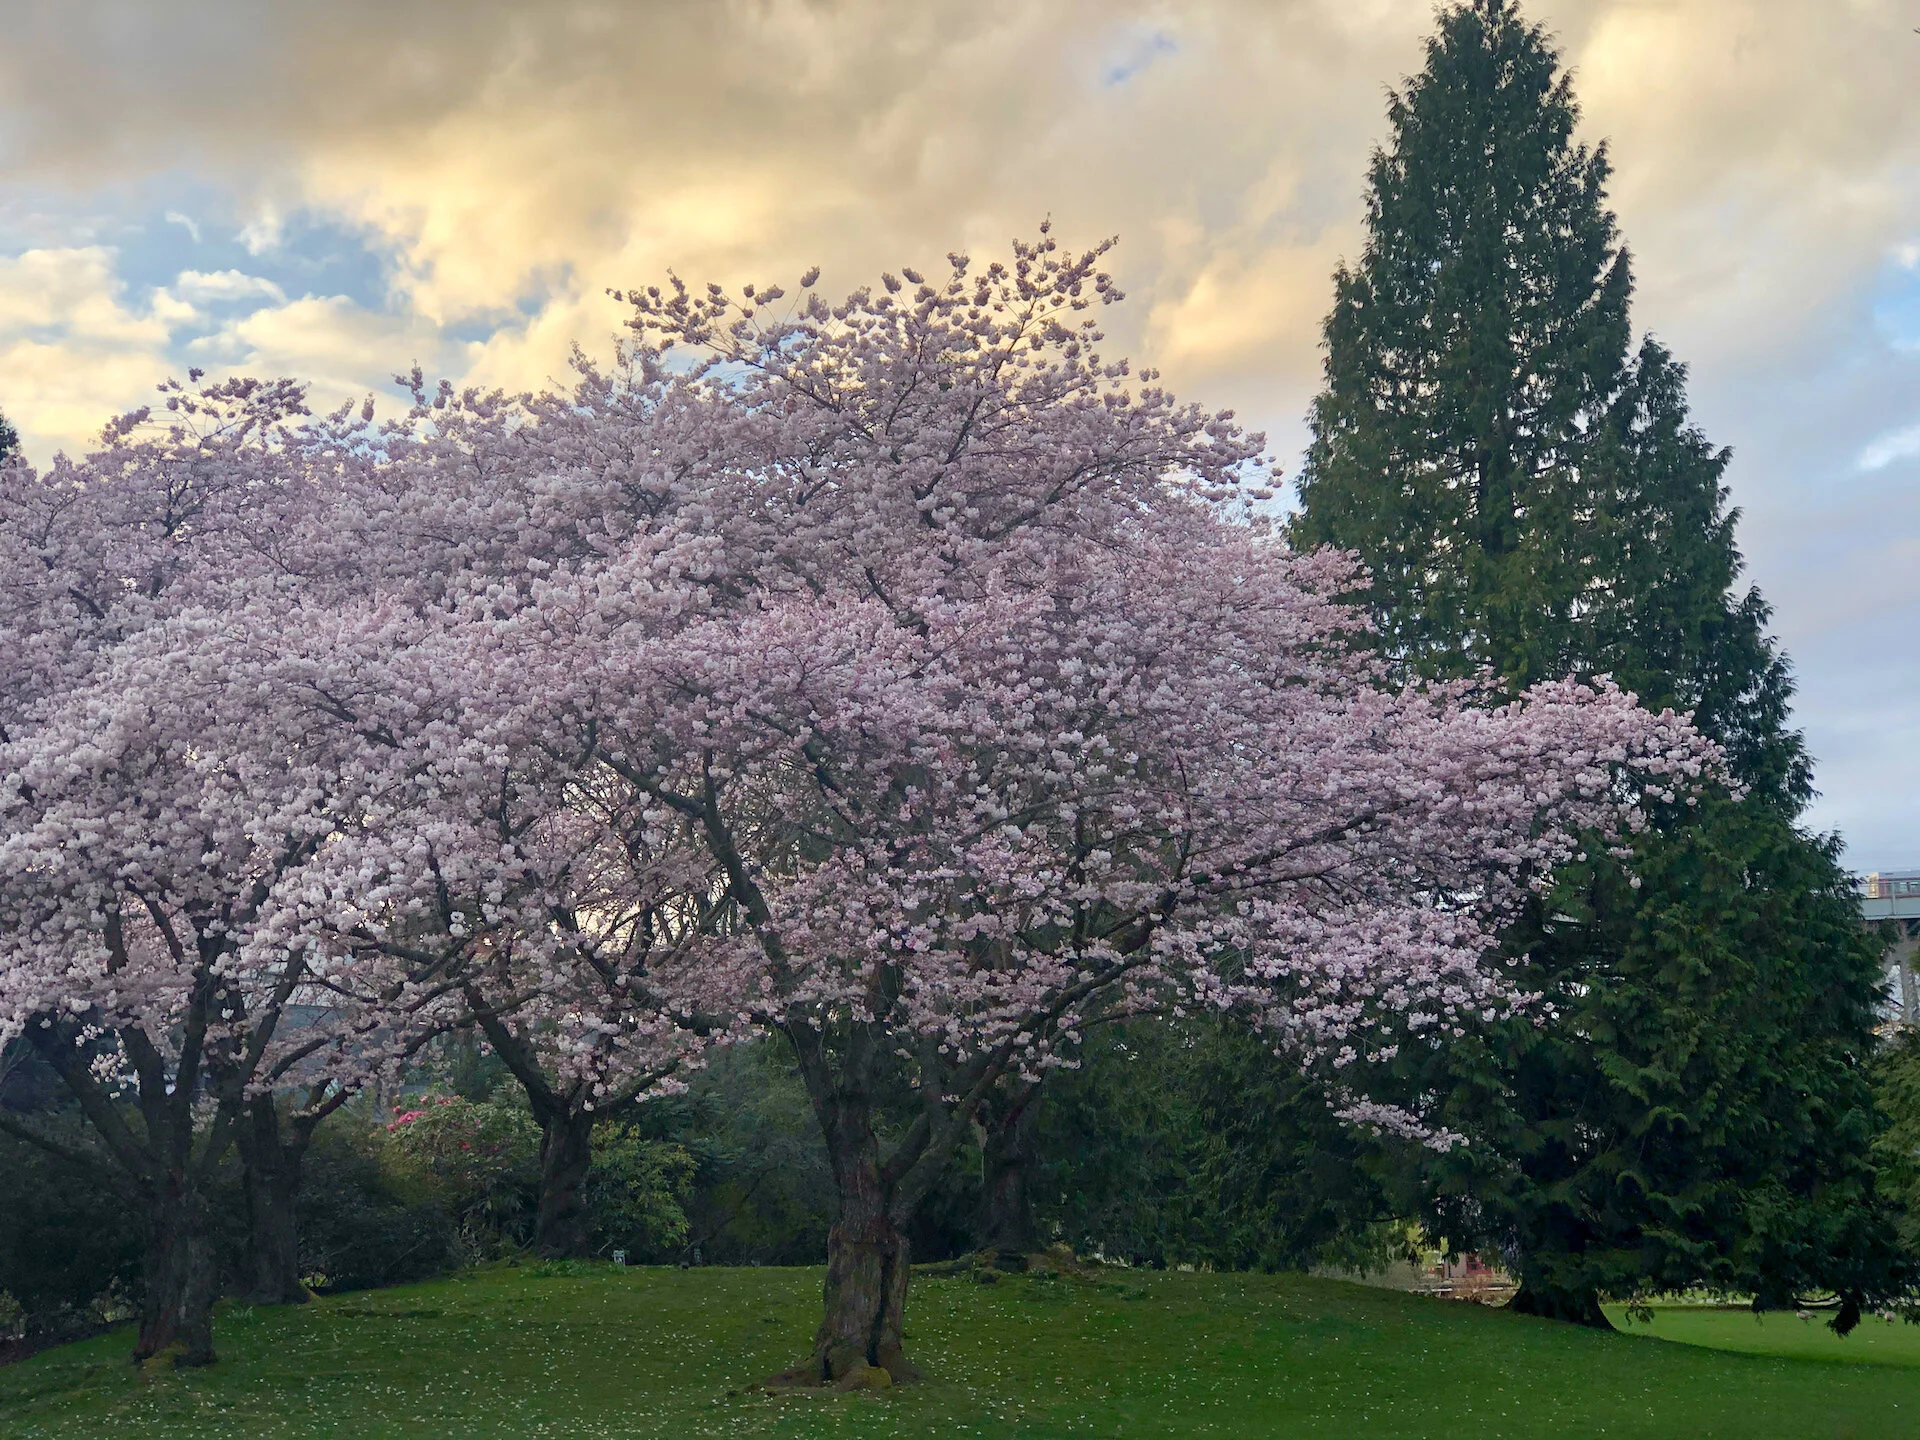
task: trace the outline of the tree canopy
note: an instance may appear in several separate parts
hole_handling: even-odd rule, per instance
[[[1609,685],[1549,680],[1508,698],[1460,684],[1395,683],[1376,659],[1345,558],[1293,553],[1248,511],[1264,484],[1259,441],[1100,356],[1092,307],[1118,298],[1096,252],[1066,254],[1047,234],[983,268],[959,256],[938,284],[908,272],[830,306],[810,290],[633,294],[636,336],[609,370],[584,362],[571,393],[511,396],[416,388],[406,419],[308,415],[290,382],[167,386],[165,414],[133,413],[85,461],[5,473],[8,676],[0,796],[0,1023],[42,1049],[150,1195],[156,1241],[143,1350],[207,1355],[203,1174],[258,1098],[298,1074],[327,1105],[447,1027],[478,1024],[525,1087],[542,1132],[545,1234],[577,1231],[593,1124],[646,1091],[677,1085],[710,1044],[757,1030],[784,1037],[820,1128],[838,1192],[824,1321],[796,1383],[903,1377],[909,1226],[991,1092],[1068,1059],[1084,1024],[1145,1007],[1232,1011],[1340,1087],[1344,1114],[1446,1141],[1418,1105],[1386,1105],[1340,1077],[1401,1045],[1434,1046],[1519,1003],[1495,938],[1587,832],[1619,835],[1718,773],[1719,754],[1675,714],[1651,715]],[[913,1115],[884,1141],[875,1114],[883,1085],[916,1097]],[[148,1138],[127,1127],[104,1089],[134,1078]],[[220,1102],[207,1129],[192,1101],[208,1084]]]

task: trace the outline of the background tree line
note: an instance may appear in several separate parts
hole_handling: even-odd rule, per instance
[[[1230,1025],[1140,1022],[1095,1038],[1080,1068],[1057,1079],[1034,1117],[1027,1156],[1030,1242],[1152,1267],[1287,1268],[1311,1263],[1366,1264],[1386,1259],[1392,1242],[1373,1227],[1393,1214],[1363,1162],[1370,1148],[1258,1041]],[[424,1279],[473,1263],[533,1263],[540,1181],[539,1128],[511,1075],[483,1045],[463,1036],[448,1043],[405,1094],[377,1103],[369,1094],[331,1114],[302,1159],[298,1198],[297,1279],[325,1294]],[[765,1041],[721,1052],[683,1094],[658,1100],[596,1134],[577,1256],[604,1260],[620,1249],[632,1264],[818,1265],[836,1212],[833,1176],[790,1061]],[[70,1150],[61,1157],[12,1133],[0,1136],[0,1288],[18,1304],[11,1337],[37,1345],[75,1337],[132,1314],[140,1283],[144,1227],[138,1205],[46,1070],[21,1046],[0,1085],[0,1106]],[[950,1170],[912,1235],[916,1254],[935,1264],[968,1256],[1006,1239],[1003,1213],[986,1203],[984,1146],[976,1143]],[[247,1297],[253,1276],[246,1193],[238,1154],[229,1153],[213,1188],[225,1291]],[[911,1118],[912,1095],[892,1097],[893,1125]],[[996,1263],[1017,1268],[1025,1256],[1010,1250]]]

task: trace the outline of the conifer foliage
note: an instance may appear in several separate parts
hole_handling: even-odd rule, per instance
[[[1636,845],[1628,865],[1594,846],[1509,939],[1566,1023],[1547,1028],[1499,1024],[1433,1058],[1411,1084],[1448,1093],[1448,1121],[1489,1141],[1432,1163],[1427,1201],[1455,1238],[1502,1245],[1523,1279],[1520,1309],[1604,1326],[1600,1300],[1701,1283],[1779,1303],[1809,1289],[1841,1291],[1846,1315],[1903,1283],[1866,1156],[1876,1125],[1864,1070],[1873,1042],[1878,950],[1860,925],[1836,844],[1795,826],[1811,788],[1808,759],[1790,720],[1791,673],[1766,631],[1768,606],[1742,575],[1724,477],[1730,453],[1709,443],[1688,416],[1684,368],[1653,338],[1632,344],[1630,262],[1606,203],[1607,151],[1577,142],[1578,109],[1552,43],[1507,0],[1470,0],[1443,13],[1423,70],[1390,103],[1391,142],[1371,162],[1365,251],[1338,274],[1294,541],[1354,550],[1372,574],[1369,601],[1391,661],[1411,676],[1492,673],[1516,693],[1544,675],[1609,675],[1650,703],[1686,709],[1726,750],[1746,797],[1673,806]]]
[[[1569,647],[1574,597],[1585,587],[1567,543],[1570,526],[1593,519],[1582,481],[1593,442],[1624,379],[1630,270],[1604,202],[1607,156],[1573,143],[1577,111],[1551,49],[1504,4],[1488,3],[1450,13],[1430,47],[1427,73],[1389,104],[1395,143],[1371,163],[1366,250],[1358,267],[1337,273],[1335,306],[1326,326],[1328,387],[1313,407],[1313,447],[1302,480],[1298,541],[1358,550],[1372,573],[1374,611],[1394,656],[1423,672],[1468,673],[1485,664],[1506,677],[1546,673]]]

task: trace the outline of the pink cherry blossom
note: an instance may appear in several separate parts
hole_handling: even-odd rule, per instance
[[[762,1030],[792,1046],[840,1188],[821,1331],[793,1379],[817,1383],[872,1364],[905,1379],[906,1225],[995,1086],[1071,1063],[1082,1027],[1126,1010],[1203,1007],[1240,1016],[1339,1089],[1360,1056],[1449,1040],[1469,1018],[1525,1002],[1525,977],[1494,960],[1502,925],[1559,862],[1717,773],[1718,755],[1677,715],[1650,716],[1617,690],[1558,683],[1498,705],[1468,686],[1391,685],[1349,596],[1362,581],[1347,556],[1290,554],[1264,519],[1273,484],[1260,440],[1099,353],[1098,309],[1120,298],[1097,251],[1068,255],[1046,233],[983,268],[958,255],[937,283],[907,271],[831,306],[810,289],[633,291],[634,337],[566,392],[518,397],[413,385],[412,411],[385,426],[348,411],[296,425],[297,391],[248,383],[168,394],[202,429],[142,441],[134,421],[85,464],[6,474],[0,586],[14,671],[3,682],[0,1029],[138,1071],[150,1049],[156,1096],[217,1070],[232,1097],[312,1074],[337,1093],[449,1025],[477,1023],[575,1143],[601,1112],[677,1084],[711,1043]],[[883,1145],[874,1108],[883,1073],[906,1073],[921,1099],[911,1124]],[[1344,1092],[1350,1118],[1432,1136],[1425,1120]],[[260,1018],[307,1000],[307,1026],[260,1036]]]

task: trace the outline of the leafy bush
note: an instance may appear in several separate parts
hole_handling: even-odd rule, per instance
[[[693,1159],[693,1184],[684,1206],[690,1224],[684,1250],[689,1258],[715,1264],[816,1264],[824,1259],[836,1201],[833,1181],[814,1115],[784,1042],[765,1040],[730,1046],[713,1054],[685,1094],[648,1103],[637,1116],[634,1128],[649,1138],[676,1144]]]
[[[682,1203],[689,1225],[680,1255],[696,1263],[728,1265],[797,1265],[821,1263],[826,1257],[828,1232],[836,1217],[837,1193],[819,1127],[786,1043],[776,1037],[733,1044],[712,1053],[685,1093],[648,1102],[631,1123],[636,1134],[681,1148],[692,1161],[692,1181]],[[961,1148],[909,1227],[914,1261],[945,1259],[971,1249],[971,1226],[978,1202],[979,1164],[971,1146]],[[884,1078],[876,1096],[880,1132],[889,1139],[911,1121],[919,1100],[904,1071]]]
[[[419,1280],[445,1273],[457,1263],[459,1239],[456,1221],[440,1203],[401,1194],[386,1168],[388,1132],[363,1112],[345,1109],[318,1129],[302,1168],[298,1215],[301,1271],[310,1287],[332,1291],[354,1290]]]
[[[1910,1252],[1920,1253],[1920,1032],[1906,1029],[1898,1031],[1877,1056],[1874,1076],[1877,1105],[1888,1123],[1875,1141],[1874,1154],[1879,1191],[1901,1208],[1898,1228],[1902,1242]]]
[[[596,1249],[603,1255],[622,1249],[634,1263],[656,1263],[681,1258],[691,1231],[683,1203],[692,1191],[695,1161],[681,1146],[645,1139],[630,1122],[602,1126],[595,1135],[593,1160],[586,1184],[586,1202],[592,1216]]]
[[[27,1313],[11,1293],[0,1289],[0,1343],[24,1338],[27,1326]]]
[[[1188,1265],[1229,1270],[1302,1268],[1318,1263],[1361,1269],[1381,1267],[1401,1248],[1386,1221],[1395,1213],[1379,1176],[1391,1171],[1394,1148],[1337,1121],[1324,1098],[1263,1040],[1227,1023],[1191,1019],[1179,1024],[1138,1020],[1090,1035],[1078,1068],[1050,1076],[1040,1102],[1037,1141],[1042,1163],[1036,1208],[1043,1233],[1053,1234],[1079,1251],[1153,1267]]]
[[[0,1291],[9,1294],[20,1313],[14,1324],[29,1343],[50,1343],[87,1334],[122,1315],[139,1284],[143,1237],[141,1207],[103,1157],[97,1165],[71,1163],[12,1137],[0,1136]],[[95,1145],[76,1115],[55,1112],[34,1116],[35,1126],[82,1155],[92,1154]]]
[[[411,1205],[437,1207],[452,1217],[475,1257],[527,1241],[538,1202],[540,1130],[524,1106],[505,1099],[476,1102],[452,1095],[431,1095],[387,1124],[382,1164],[394,1194]]]

